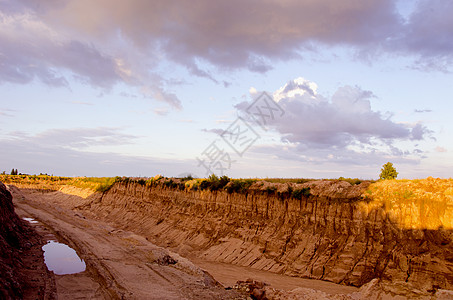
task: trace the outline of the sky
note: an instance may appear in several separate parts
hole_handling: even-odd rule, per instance
[[[0,0],[0,172],[17,168],[21,173],[34,174],[44,173],[65,176],[184,176],[188,174],[204,178],[212,173],[237,178],[276,177],[299,178],[336,178],[343,177],[378,179],[382,164],[392,161],[401,178],[450,177],[453,164],[453,73],[453,2],[446,0],[343,0],[178,1],[118,0]]]

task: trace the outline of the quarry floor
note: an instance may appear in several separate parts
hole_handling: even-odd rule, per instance
[[[12,193],[17,214],[21,217],[30,217],[40,222],[32,225],[45,240],[54,237],[74,248],[87,265],[87,270],[78,274],[66,275],[55,275],[57,297],[61,299],[188,299],[246,299],[247,297],[233,289],[224,289],[232,286],[239,280],[251,279],[264,282],[278,290],[290,290],[300,287],[318,290],[332,295],[354,293],[357,288],[321,281],[290,277],[269,272],[222,263],[206,261],[189,255],[187,259],[166,249],[156,246],[143,237],[133,233],[115,228],[115,224],[107,223],[95,218],[91,215],[62,206],[47,202],[45,194],[41,192],[15,189]],[[172,258],[179,263],[172,262],[168,257]]]

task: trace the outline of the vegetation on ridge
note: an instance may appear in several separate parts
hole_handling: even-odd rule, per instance
[[[194,178],[190,176],[182,178],[170,178],[159,175],[149,178],[109,177],[66,177],[43,175],[0,175],[0,180],[6,184],[14,184],[19,187],[46,190],[58,190],[64,186],[72,186],[99,192],[106,192],[117,182],[127,184],[131,183],[149,187],[161,187],[189,192],[194,191],[224,191],[229,194],[233,193],[242,194],[248,193],[252,189],[257,192],[275,196],[281,199],[301,199],[311,197],[313,192],[308,185],[301,186],[301,182],[309,182],[302,179],[234,179],[224,176],[211,175],[207,178]],[[429,177],[425,179],[405,180],[382,180],[372,183],[362,195],[367,201],[360,202],[367,211],[381,207],[386,211],[405,228],[419,228],[436,229],[441,227],[453,229],[453,179],[442,179]],[[336,182],[345,181],[353,185],[359,184],[361,180],[341,178]],[[321,180],[327,182],[336,180]],[[345,184],[337,186],[344,188]]]
[[[150,178],[136,177],[73,177],[50,176],[46,174],[32,175],[21,174],[19,175],[0,175],[0,180],[7,184],[14,184],[23,187],[46,190],[57,190],[64,186],[72,186],[84,189],[88,189],[98,192],[105,192],[109,190],[115,182],[128,183],[135,183],[149,187],[162,186],[168,188],[190,191],[225,191],[228,193],[235,193],[244,194],[248,192],[253,184],[259,181],[261,186],[265,181],[267,183],[261,191],[271,195],[275,195],[282,199],[287,198],[301,199],[310,196],[310,187],[298,188],[292,184],[302,184],[316,179],[291,178],[273,178],[257,179],[245,178],[234,179],[227,176],[217,176],[213,174],[207,178],[194,178],[190,175],[182,178],[170,178],[159,175]],[[340,177],[340,179],[325,179],[328,181],[340,180],[349,182],[351,184],[360,184],[362,180]],[[278,190],[275,184],[287,184],[287,189],[283,190]]]
[[[32,187],[37,189],[52,190],[58,190],[61,186],[66,185],[73,186],[84,189],[88,189],[99,192],[105,192],[113,185],[117,178],[109,177],[67,177],[43,175],[0,175],[0,181],[6,184],[13,184]]]

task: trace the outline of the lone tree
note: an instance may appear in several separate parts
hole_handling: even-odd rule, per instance
[[[394,168],[392,163],[388,162],[382,166],[381,170],[380,179],[384,180],[391,179],[396,179],[398,175],[398,173],[395,168]]]

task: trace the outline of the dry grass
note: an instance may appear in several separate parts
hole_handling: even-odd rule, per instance
[[[364,196],[372,201],[365,205],[368,211],[375,207],[383,207],[399,224],[405,228],[414,229],[437,229],[441,227],[448,229],[453,229],[453,179],[443,179],[429,177],[425,179],[409,180],[385,180],[376,182],[370,185]]]
[[[20,187],[24,187],[47,190],[57,190],[66,185],[73,186],[84,189],[88,189],[99,192],[103,192],[109,189],[115,181],[115,178],[111,177],[66,177],[42,175],[0,175],[0,181],[6,184],[13,184]]]

